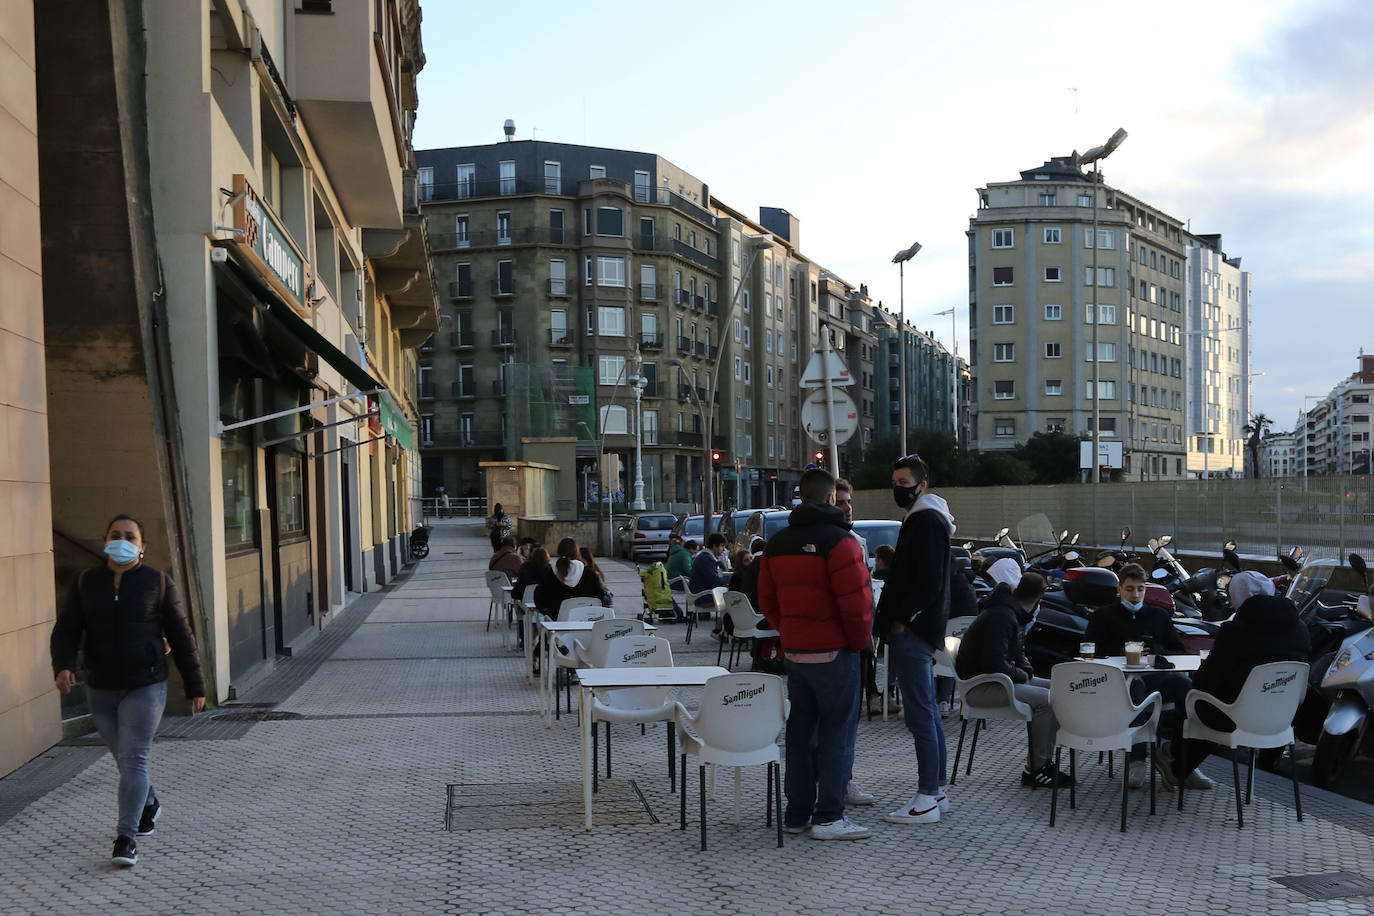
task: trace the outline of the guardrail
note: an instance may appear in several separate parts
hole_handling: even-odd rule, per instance
[[[440,497],[421,499],[421,510],[425,524],[429,520],[456,517],[471,517],[484,518],[487,513],[487,500],[482,497]]]

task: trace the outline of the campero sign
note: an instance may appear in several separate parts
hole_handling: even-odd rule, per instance
[[[263,201],[241,173],[234,176],[234,195],[245,192],[234,210],[234,228],[241,233],[237,238],[239,249],[254,265],[273,289],[296,311],[306,317],[310,317],[311,310],[305,303],[304,291],[308,280],[304,259],[279,219]]]

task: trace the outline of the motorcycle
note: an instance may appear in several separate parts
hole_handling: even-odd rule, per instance
[[[1371,597],[1374,593],[1366,563],[1358,554],[1350,554],[1349,565],[1359,576],[1366,593],[1357,597],[1346,617],[1351,625],[1342,627],[1347,633],[1321,675],[1320,693],[1329,705],[1316,745],[1312,766],[1312,782],[1320,787],[1328,788],[1335,784],[1344,769],[1359,751],[1369,736],[1368,724],[1374,701],[1374,612],[1371,608]]]
[[[1125,544],[1131,534],[1130,526],[1122,527],[1120,535],[1120,543],[1117,548],[1100,551],[1093,565],[1099,568],[1109,569],[1114,573],[1119,574],[1121,568],[1130,562],[1137,562],[1139,558],[1133,554],[1128,553],[1125,549]]]
[[[1048,578],[1062,578],[1065,570],[1083,565],[1077,550],[1071,548],[1077,544],[1079,536],[1076,532],[1070,538],[1068,530],[1064,529],[1057,538],[1054,548],[1029,559],[1026,567]]]

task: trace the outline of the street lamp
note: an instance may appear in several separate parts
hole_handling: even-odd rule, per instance
[[[609,482],[605,481],[606,468],[605,459],[606,419],[609,415],[609,409],[614,406],[622,382],[626,380],[626,373],[629,363],[628,358],[617,375],[610,397],[605,406],[598,408],[598,421],[600,432],[599,439],[583,421],[577,421],[576,425],[586,429],[593,440],[597,442],[599,476],[602,480],[603,486],[598,488],[609,490]],[[604,512],[602,506],[607,503],[610,493],[598,492],[597,522],[598,532],[598,551],[603,555],[609,555],[612,548]]]
[[[644,498],[644,487],[642,471],[642,415],[641,398],[647,383],[642,374],[631,375],[629,381],[635,392],[635,467],[634,494],[630,509],[637,511],[643,511],[647,508]]]
[[[900,451],[902,456],[908,455],[907,442],[908,419],[907,412],[906,342],[904,311],[904,264],[916,255],[922,248],[920,242],[914,242],[911,246],[896,253],[891,260],[899,265],[899,322],[898,327],[900,384],[899,382],[900,424]]]
[[[1092,180],[1093,187],[1092,204],[1092,335],[1093,391],[1092,409],[1093,419],[1093,481],[1095,485],[1100,483],[1100,389],[1099,374],[1100,356],[1098,338],[1099,319],[1097,290],[1099,277],[1098,270],[1098,197],[1101,184],[1100,161],[1110,155],[1128,137],[1124,128],[1120,128],[1102,145],[1090,149],[1077,160],[1080,166],[1093,164]]]

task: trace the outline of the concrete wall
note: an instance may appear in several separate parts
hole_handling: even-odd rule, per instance
[[[0,581],[5,584],[0,603],[0,776],[4,776],[61,738],[59,700],[52,681],[47,643],[55,615],[44,357],[35,43],[32,3],[20,2],[0,5],[0,162]]]

